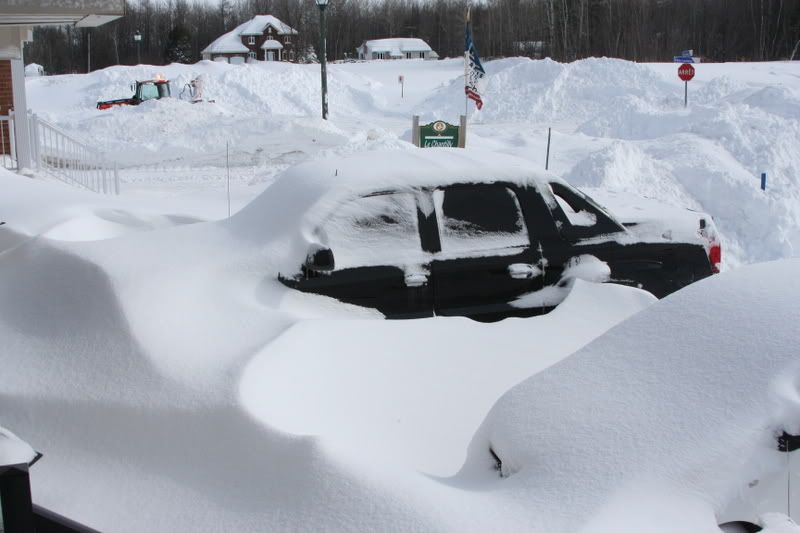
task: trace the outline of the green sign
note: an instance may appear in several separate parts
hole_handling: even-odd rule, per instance
[[[442,121],[436,121],[422,126],[420,126],[420,147],[459,147],[459,127]]]

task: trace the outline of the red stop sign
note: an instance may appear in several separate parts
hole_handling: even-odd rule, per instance
[[[678,72],[679,78],[683,81],[687,82],[691,80],[695,76],[695,71],[694,67],[690,64],[685,63],[680,65]]]

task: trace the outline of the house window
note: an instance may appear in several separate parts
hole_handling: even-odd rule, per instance
[[[272,33],[272,27],[268,27],[268,34],[271,35]]]
[[[253,45],[255,45],[255,36],[249,36],[248,39],[248,44]]]
[[[412,57],[412,53],[411,52],[407,52],[406,54],[406,58],[409,59],[413,58]]]
[[[253,60],[257,59],[256,58],[256,52],[250,51],[248,54],[249,58]]]
[[[284,42],[285,44],[289,44],[290,42],[290,35],[289,37],[288,35],[284,37]]]

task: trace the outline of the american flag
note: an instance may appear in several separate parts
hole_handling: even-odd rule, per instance
[[[482,109],[483,103],[480,93],[483,91],[485,72],[480,60],[480,58],[472,37],[471,25],[468,17],[465,28],[465,89],[466,97],[474,101],[478,110]]]

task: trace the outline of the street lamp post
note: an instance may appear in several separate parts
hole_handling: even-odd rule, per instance
[[[325,10],[330,0],[315,0],[316,4],[320,10],[320,47],[321,55],[320,59],[321,69],[322,110],[322,118],[327,120],[328,116],[327,82],[326,61],[326,25]]]
[[[141,33],[137,30],[133,37],[137,47],[137,64],[141,64],[140,51],[140,44],[142,37]]]

